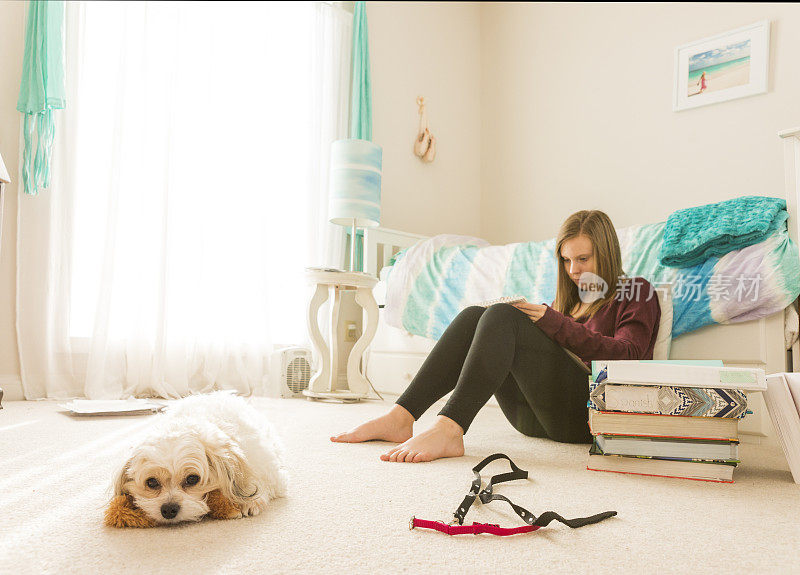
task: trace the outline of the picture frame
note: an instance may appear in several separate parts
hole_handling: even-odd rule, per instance
[[[768,92],[768,78],[770,47],[770,21],[764,20],[714,36],[687,43],[675,49],[673,112]]]

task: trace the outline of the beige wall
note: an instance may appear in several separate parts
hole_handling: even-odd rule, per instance
[[[20,114],[15,111],[22,68],[24,5],[22,1],[0,2],[0,70],[4,76],[0,86],[0,150],[13,184],[5,186],[5,202],[2,226],[2,241],[0,245],[0,387],[4,388],[11,398],[17,398],[19,370],[15,331],[15,247],[17,202],[16,197],[16,184],[18,178]]]
[[[479,235],[481,223],[480,206],[481,185],[480,176],[480,3],[390,2],[367,2],[373,89],[373,140],[383,147],[382,208],[381,226],[421,234],[453,233]],[[418,126],[417,95],[425,96],[430,129],[437,138],[437,157],[432,164],[424,164],[412,152]]]
[[[582,209],[603,209],[618,227],[665,220],[672,210],[749,194],[783,196],[782,148],[777,132],[800,124],[800,6],[767,4],[484,4],[481,13],[482,74],[482,208],[481,235],[494,243],[537,240],[555,236],[560,224],[570,213]],[[763,19],[772,20],[769,93],[680,112],[671,109],[675,46],[747,25]]]

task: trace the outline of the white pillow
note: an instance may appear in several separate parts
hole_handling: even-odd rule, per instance
[[[673,308],[670,295],[664,292],[669,290],[655,290],[658,298],[661,313],[656,342],[654,346],[653,357],[654,360],[664,360],[669,359],[669,353],[671,345],[673,316]]]

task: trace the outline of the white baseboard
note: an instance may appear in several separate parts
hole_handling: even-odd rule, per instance
[[[24,394],[20,378],[16,375],[0,375],[0,388],[4,390],[3,400],[11,401],[24,400]]]

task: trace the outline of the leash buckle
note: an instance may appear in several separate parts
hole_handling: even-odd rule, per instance
[[[412,516],[409,522],[409,530],[413,530],[415,527],[415,516],[412,515]]]

